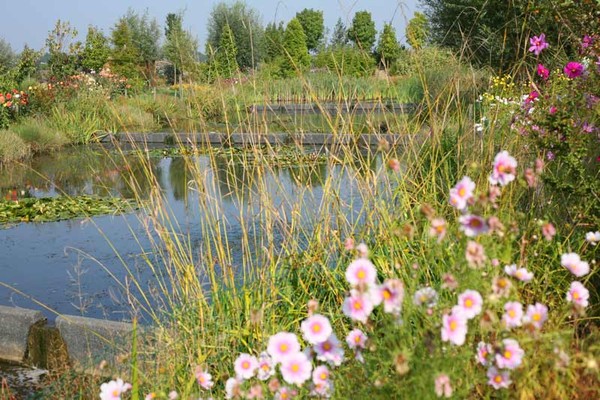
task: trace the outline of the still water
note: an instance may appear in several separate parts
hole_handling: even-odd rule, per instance
[[[10,286],[0,286],[0,304],[39,309],[52,318],[56,313],[73,314],[119,320],[128,318],[130,309],[123,286],[134,277],[144,286],[151,285],[154,277],[144,262],[144,256],[153,250],[152,237],[141,222],[144,217],[140,211],[124,215],[109,215],[49,223],[25,223],[0,227],[0,282]],[[269,205],[281,213],[283,222],[293,211],[302,213],[303,230],[308,236],[318,220],[317,212],[322,206],[323,185],[328,176],[336,176],[339,199],[345,205],[344,212],[348,221],[358,221],[365,200],[356,189],[357,178],[370,172],[351,165],[341,166],[315,162],[263,169],[247,168],[227,157],[217,158],[215,163],[208,156],[198,155],[193,159],[204,176],[204,187],[201,191],[194,183],[183,157],[151,157],[150,164],[164,197],[169,216],[178,222],[178,233],[188,238],[192,246],[200,248],[204,239],[201,227],[206,218],[199,204],[207,198],[225,228],[220,234],[225,236],[232,249],[233,269],[243,264],[242,239],[244,229],[252,235],[261,235],[256,226],[268,198]],[[0,170],[0,188],[3,198],[12,199],[27,196],[89,195],[135,197],[127,182],[133,174],[141,184],[137,191],[144,197],[151,187],[143,177],[143,169],[132,156],[128,161],[104,149],[87,147],[70,149],[36,158],[26,164],[9,166]],[[370,156],[366,168],[374,171],[381,168],[381,159]],[[264,241],[255,238],[248,245],[250,249],[259,248]],[[276,230],[272,242],[281,241],[281,236]],[[316,153],[325,149],[313,149]]]

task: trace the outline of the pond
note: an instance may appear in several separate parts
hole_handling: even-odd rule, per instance
[[[119,320],[128,318],[130,309],[127,294],[133,277],[141,284],[142,288],[151,286],[155,276],[147,266],[148,254],[154,250],[155,235],[149,234],[141,210],[121,215],[106,215],[53,222],[6,224],[0,230],[0,303],[41,310],[50,318],[60,313]],[[242,253],[244,249],[256,250],[265,242],[256,238],[244,247],[242,241],[244,234],[260,235],[260,216],[268,198],[269,206],[279,211],[284,222],[293,212],[300,212],[304,234],[310,235],[314,226],[319,223],[317,211],[322,207],[323,185],[328,176],[336,176],[339,200],[344,205],[347,221],[357,221],[365,199],[356,190],[356,182],[369,172],[355,166],[322,162],[327,149],[304,149],[316,155],[313,162],[285,163],[269,168],[248,167],[227,156],[212,158],[201,153],[189,157],[203,175],[204,189],[196,188],[189,170],[189,159],[166,152],[146,158],[162,191],[169,218],[177,222],[177,232],[187,239],[198,255],[204,240],[211,240],[202,228],[207,217],[201,204],[207,200],[223,226],[222,233],[231,248],[233,269],[240,269],[249,256]],[[9,166],[0,170],[0,192],[6,200],[13,201],[24,197],[71,196],[81,195],[135,197],[129,181],[133,176],[139,184],[135,192],[143,198],[150,193],[151,187],[136,156],[123,156],[103,148],[77,147],[38,157],[25,164]],[[380,157],[368,155],[367,168],[374,170],[383,167]],[[276,244],[282,240],[281,232],[275,230],[271,239]]]

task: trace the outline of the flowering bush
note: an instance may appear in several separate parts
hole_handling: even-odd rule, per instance
[[[5,93],[0,92],[0,129],[7,128],[9,124],[13,121],[20,115],[27,111],[27,107],[29,104],[29,97],[28,93],[15,89],[10,90]]]

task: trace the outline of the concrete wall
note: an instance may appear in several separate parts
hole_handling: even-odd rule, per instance
[[[101,361],[107,361],[113,370],[128,366],[127,360],[131,352],[133,325],[128,323],[119,322],[65,315],[58,316],[55,321],[56,328],[50,328],[47,321],[39,311],[10,307],[0,306],[0,360],[29,364],[47,368],[57,367],[56,361],[67,362],[78,371],[96,371]],[[56,358],[56,354],[66,352],[64,359],[58,360],[47,360],[48,356]],[[54,335],[58,329],[60,344],[54,338],[50,341],[49,336]],[[148,328],[140,329],[139,336],[146,336]],[[43,348],[51,346],[55,348]]]

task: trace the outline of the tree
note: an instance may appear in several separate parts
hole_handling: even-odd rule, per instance
[[[341,18],[338,18],[337,22],[334,28],[330,44],[331,47],[336,48],[345,46],[348,43],[347,30]]]
[[[26,79],[32,78],[35,74],[37,70],[37,65],[41,57],[41,53],[32,49],[25,45],[22,51],[19,56],[16,69],[16,74],[15,78],[18,83],[22,82]]]
[[[183,15],[179,14],[169,13],[166,19],[165,35],[166,41],[163,50],[165,56],[173,65],[173,73],[171,79],[173,83],[178,82],[178,76],[180,81],[184,73],[189,72],[195,68],[196,64],[196,56],[198,45],[196,40],[192,37],[191,33],[183,29]]]
[[[5,39],[0,38],[0,72],[10,69],[14,65],[15,55],[9,43],[4,40]]]
[[[408,23],[406,27],[406,38],[408,43],[413,49],[418,50],[422,48],[426,42],[427,38],[429,34],[429,29],[427,17],[423,13],[415,12],[413,17]]]
[[[123,18],[127,24],[131,35],[133,45],[136,47],[139,59],[145,79],[154,84],[155,64],[160,57],[160,28],[156,19],[150,19],[147,9],[141,16],[130,8]]]
[[[351,27],[348,31],[348,38],[358,47],[365,51],[371,51],[375,43],[377,31],[370,12],[366,11],[359,11],[354,16]]]
[[[126,19],[123,16],[117,23],[112,32],[111,37],[113,47],[111,65],[113,71],[127,78],[138,82],[133,83],[140,83],[142,76],[139,66],[140,62],[140,56],[138,48],[134,45],[133,37]]]
[[[210,54],[210,49],[216,50],[219,46],[224,26],[229,25],[233,33],[237,50],[237,61],[240,68],[244,69],[255,68],[262,59],[262,46],[264,34],[264,30],[259,15],[254,9],[250,8],[242,1],[236,1],[235,3],[229,4],[222,2],[214,6],[211,12],[208,23],[207,47],[207,54]]]
[[[310,57],[308,53],[308,49],[306,43],[306,36],[302,27],[297,18],[293,18],[288,24],[285,31],[283,45],[284,49],[284,53],[281,65],[281,74],[286,77],[293,76],[296,72],[301,71],[310,65]]]
[[[76,74],[80,66],[81,42],[75,40],[78,34],[77,30],[71,27],[69,22],[58,20],[55,25],[54,29],[50,32],[46,40],[46,45],[49,52],[48,66],[51,74],[54,78],[61,79]]]
[[[391,65],[399,59],[401,50],[399,43],[398,43],[395,30],[391,24],[386,23],[380,36],[377,48],[377,57],[380,64],[385,70],[389,69]]]
[[[323,12],[305,8],[305,9],[295,15],[300,23],[306,36],[306,44],[309,51],[316,51],[321,41],[322,41],[325,29],[324,24]]]
[[[270,23],[266,26],[264,37],[264,60],[267,62],[271,62],[283,55],[283,40],[285,32],[285,28],[282,21],[277,26],[274,22]]]
[[[89,71],[100,71],[108,60],[111,51],[109,45],[108,40],[98,28],[89,25],[84,47],[81,58],[81,65]]]
[[[216,52],[215,58],[216,70],[220,77],[225,78],[230,78],[238,71],[239,67],[237,63],[237,50],[233,33],[229,25],[224,25],[221,37],[220,45]]]

